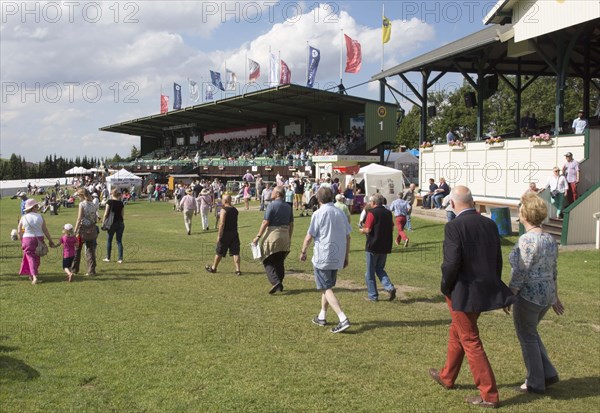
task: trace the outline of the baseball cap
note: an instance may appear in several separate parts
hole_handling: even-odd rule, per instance
[[[69,231],[73,230],[73,225],[69,223],[68,223],[64,225],[63,229],[67,231]]]
[[[568,152],[563,156],[568,157],[573,157],[572,153],[570,152]]]

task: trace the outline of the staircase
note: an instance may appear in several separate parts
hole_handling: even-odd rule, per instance
[[[552,236],[558,244],[560,244],[562,235],[563,224],[563,220],[558,218],[550,218],[548,222],[542,225],[542,230]]]

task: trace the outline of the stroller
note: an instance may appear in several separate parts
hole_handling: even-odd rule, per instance
[[[300,214],[301,218],[303,216],[309,216],[318,209],[318,202],[316,196],[317,195],[312,195],[310,198],[308,203],[304,203],[303,205],[303,209]]]

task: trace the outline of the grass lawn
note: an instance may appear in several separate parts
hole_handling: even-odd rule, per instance
[[[25,277],[17,276],[21,258],[20,245],[8,237],[18,218],[19,200],[0,199],[0,412],[452,412],[479,411],[463,402],[464,397],[476,393],[466,359],[455,390],[446,391],[428,377],[428,367],[441,368],[445,360],[447,333],[450,317],[439,288],[443,224],[414,218],[409,249],[394,247],[386,267],[400,294],[395,302],[365,302],[364,271],[364,237],[353,231],[350,266],[339,273],[337,295],[353,326],[347,332],[335,335],[311,323],[320,306],[309,261],[302,263],[297,259],[310,218],[296,218],[292,253],[288,258],[285,291],[271,296],[266,293],[270,287],[261,264],[253,261],[247,244],[257,232],[262,216],[254,203],[250,212],[240,210],[240,234],[243,246],[242,277],[235,277],[231,258],[224,259],[217,274],[208,274],[203,267],[213,259],[216,231],[202,232],[196,216],[191,237],[186,235],[182,215],[172,211],[172,204],[139,202],[125,207],[124,264],[102,262],[106,234],[99,235],[97,278],[78,276],[69,285],[61,268],[61,249],[54,249],[42,260],[40,285],[32,286]],[[595,412],[600,405],[600,254],[596,251],[561,252],[559,259],[559,289],[567,313],[560,318],[550,311],[539,329],[562,381],[542,396],[522,395],[511,389],[524,381],[525,370],[511,318],[500,311],[486,313],[479,319],[483,341],[498,381],[503,412]],[[61,209],[59,216],[44,215],[55,241],[65,223],[74,223],[77,209]],[[509,279],[508,252],[518,237],[504,239],[504,281]],[[337,323],[337,317],[330,311],[329,324]]]

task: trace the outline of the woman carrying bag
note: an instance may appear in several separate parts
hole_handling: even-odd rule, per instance
[[[55,245],[46,226],[45,220],[39,212],[39,207],[36,199],[27,199],[24,206],[24,214],[19,221],[17,231],[22,247],[24,253],[19,273],[19,275],[27,275],[33,284],[38,283],[39,266],[41,261],[41,256],[46,255],[48,251],[47,246],[43,252],[44,236],[48,239],[50,247],[54,247]]]
[[[118,188],[114,188],[111,192],[111,199],[107,201],[107,204],[103,220],[104,223],[102,229],[107,231],[106,258],[103,259],[104,262],[110,262],[111,258],[112,243],[113,237],[116,233],[116,238],[118,254],[118,258],[117,262],[121,264],[123,260],[123,251],[122,238],[124,230],[124,204],[120,198],[121,194]]]
[[[84,244],[86,249],[87,272],[85,276],[91,276],[96,275],[96,250],[98,233],[99,231],[96,225],[97,215],[96,215],[98,207],[93,203],[93,199],[88,190],[84,188],[79,188],[77,194],[80,200],[78,211],[77,222],[75,228],[75,232],[81,240],[77,245],[75,258],[73,263],[72,272],[76,274],[79,270],[79,265],[81,257],[81,250]]]

